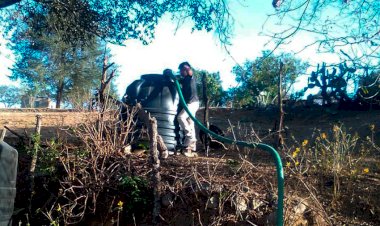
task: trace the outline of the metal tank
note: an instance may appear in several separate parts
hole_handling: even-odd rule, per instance
[[[123,102],[129,105],[134,105],[137,103],[141,103],[142,107],[151,114],[151,116],[157,119],[158,134],[161,135],[169,151],[174,151],[177,145],[177,140],[179,140],[179,127],[176,118],[179,101],[179,96],[176,90],[174,82],[166,75],[158,74],[146,74],[141,76],[140,80],[137,80],[127,87],[123,100]]]
[[[0,140],[0,226],[11,225],[11,218],[13,213],[15,196],[16,196],[16,185],[17,171],[18,155],[17,151],[6,143]]]

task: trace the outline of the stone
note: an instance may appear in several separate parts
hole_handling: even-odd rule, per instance
[[[304,201],[300,201],[293,209],[295,215],[302,215],[306,212],[307,206]]]
[[[211,209],[218,209],[219,207],[219,199],[217,194],[215,194],[209,198],[206,204],[206,208]]]
[[[243,212],[247,210],[248,209],[248,205],[247,201],[244,197],[240,196],[238,196],[235,201],[236,201],[236,208],[239,212]]]
[[[124,146],[122,150],[123,150],[123,154],[128,155],[132,154],[131,153],[131,145],[126,145],[128,146]]]
[[[138,156],[142,156],[146,154],[146,150],[144,149],[137,149],[133,151],[133,154]]]
[[[288,220],[292,225],[299,226],[305,226],[309,225],[309,221],[306,219],[307,211],[311,210],[308,207],[309,205],[306,200],[303,199],[295,196],[294,201],[296,201],[296,205],[293,207],[289,213]]]
[[[312,225],[323,226],[327,226],[331,225],[321,216],[323,215],[315,211],[311,211],[311,214],[309,214],[311,218]]]
[[[252,198],[250,201],[250,208],[253,210],[255,210],[259,208],[259,207],[263,205],[263,202],[262,201],[258,199]]]

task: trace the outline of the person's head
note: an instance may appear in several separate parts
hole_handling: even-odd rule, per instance
[[[188,62],[182,62],[179,66],[180,74],[183,76],[192,76],[193,74],[193,72],[191,66]]]
[[[163,75],[165,76],[169,76],[170,78],[173,74],[173,73],[171,69],[166,69],[163,71]]]

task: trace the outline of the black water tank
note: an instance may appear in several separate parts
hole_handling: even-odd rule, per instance
[[[176,118],[179,100],[179,96],[176,90],[174,82],[167,76],[160,74],[147,74],[141,76],[140,80],[137,80],[127,87],[123,101],[129,105],[134,105],[137,103],[141,103],[142,107],[151,114],[151,116],[156,118],[157,122],[158,132],[162,137],[166,145],[169,150],[174,150],[177,144],[177,140],[179,139],[179,127]]]

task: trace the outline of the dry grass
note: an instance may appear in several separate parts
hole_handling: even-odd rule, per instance
[[[50,189],[51,195],[50,201],[35,207],[45,214],[43,219],[30,216],[38,224],[48,224],[57,225],[81,223],[87,225],[151,225],[152,197],[150,179],[149,175],[151,171],[148,158],[145,154],[128,156],[124,152],[131,142],[130,135],[134,129],[134,113],[133,108],[127,122],[122,127],[114,107],[72,128],[68,132],[81,142],[73,144],[70,140],[62,140],[54,144],[44,143],[42,152],[53,149],[58,151],[58,164],[55,168],[59,181],[58,185],[55,189]],[[325,131],[317,131],[306,139],[288,141],[286,151],[283,155],[286,175],[285,212],[285,225],[378,225],[380,221],[378,216],[380,212],[378,196],[380,181],[379,147],[374,134],[379,130],[374,127],[368,127],[369,137],[356,136],[352,130],[346,130],[341,125],[329,132]],[[162,191],[161,225],[267,225],[273,222],[276,205],[276,188],[275,169],[270,157],[261,151],[227,146],[227,150],[212,150],[206,158],[201,153],[199,158],[190,159],[183,156],[171,156],[161,162]],[[250,125],[230,122],[227,134],[243,140],[251,141],[269,140],[273,134],[258,132]],[[37,190],[36,197],[46,195]],[[41,157],[40,167],[44,161]]]

